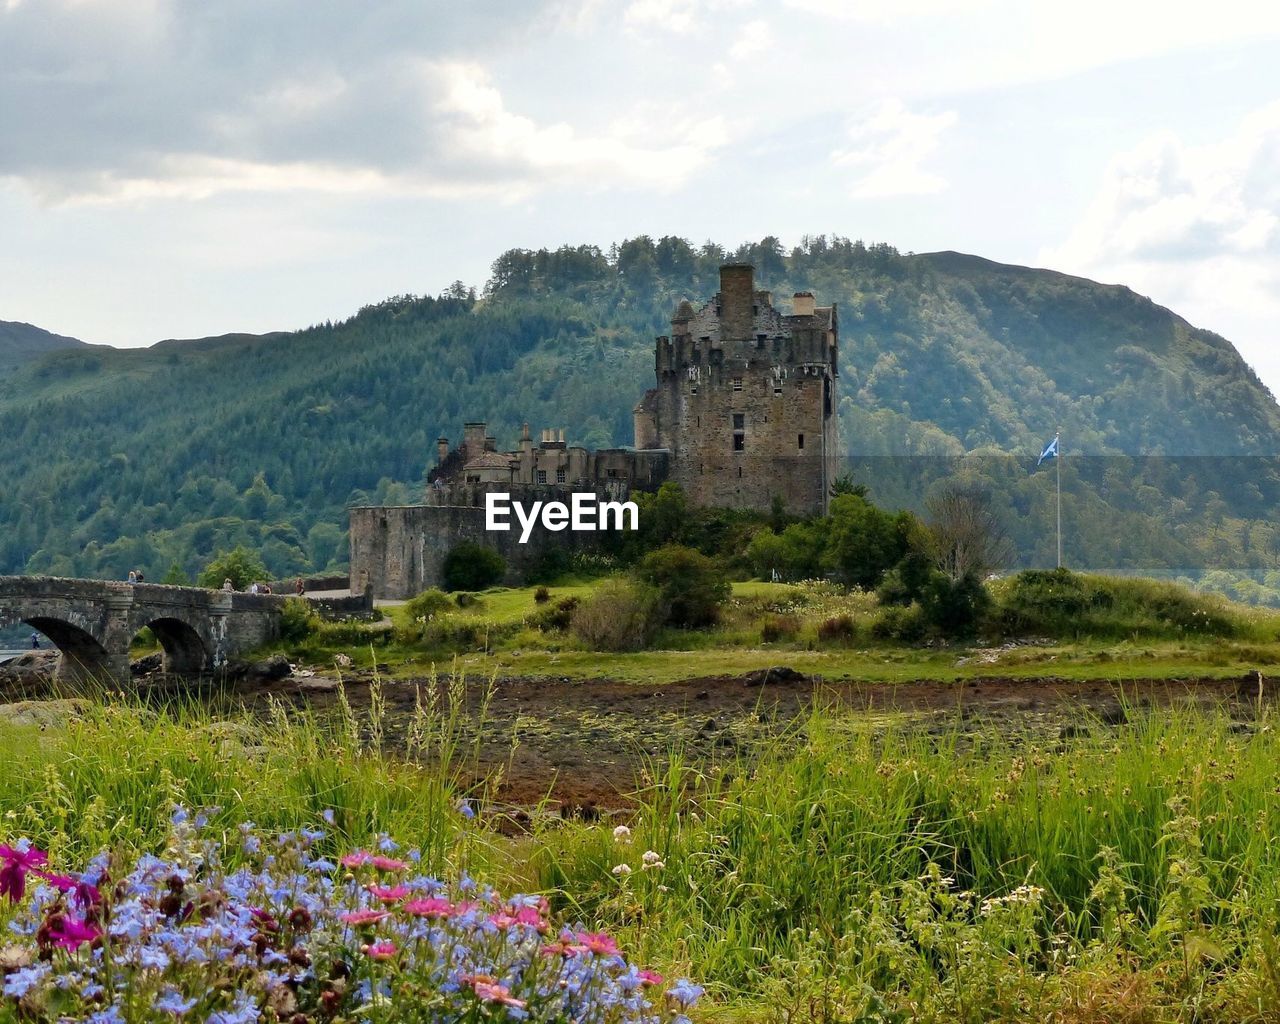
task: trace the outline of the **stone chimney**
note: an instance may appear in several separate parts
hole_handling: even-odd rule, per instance
[[[805,291],[795,293],[793,300],[793,315],[800,316],[810,316],[814,315],[815,309],[815,298],[811,292]]]
[[[448,457],[449,451],[449,441],[447,437],[442,436],[437,439],[437,464],[442,465]]]
[[[720,289],[721,309],[720,313],[721,341],[743,341],[753,338],[755,294],[753,276],[753,266],[749,264],[727,264],[720,268]]]
[[[486,423],[482,421],[464,423],[464,443],[467,458],[471,460],[485,451]]]

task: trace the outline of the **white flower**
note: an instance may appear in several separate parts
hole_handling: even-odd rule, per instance
[[[620,877],[624,877],[630,874],[632,869],[625,863],[621,863],[612,868],[612,875]]]
[[[642,858],[643,862],[642,867],[643,870],[660,870],[666,866],[658,853],[649,849],[644,853]]]
[[[615,843],[622,844],[627,844],[631,841],[632,835],[630,828],[625,825],[618,825],[613,830],[613,836]]]

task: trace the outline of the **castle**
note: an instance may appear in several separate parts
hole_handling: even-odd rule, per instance
[[[684,299],[674,312],[671,335],[656,338],[655,384],[634,408],[634,447],[594,450],[567,444],[564,430],[542,430],[536,444],[526,423],[517,449],[500,453],[484,422],[466,423],[462,442],[454,449],[444,436],[437,441],[437,464],[429,473],[424,505],[352,508],[350,512],[351,589],[372,588],[375,598],[407,598],[439,583],[444,556],[459,542],[474,541],[498,548],[515,583],[550,545],[591,545],[591,534],[540,532],[521,546],[513,533],[490,533],[484,528],[484,494],[500,490],[521,501],[566,500],[568,493],[590,491],[602,498],[622,500],[633,490],[653,491],[665,480],[678,482],[693,505],[770,510],[778,499],[789,512],[805,515],[825,512],[837,453],[836,401],[838,326],[836,306],[818,307],[811,292],[795,293],[790,316],[773,307],[771,292],[756,290],[752,265],[730,264],[720,268],[720,291],[699,309]]]

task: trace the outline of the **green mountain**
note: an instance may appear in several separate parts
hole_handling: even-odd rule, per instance
[[[440,434],[457,439],[464,420],[487,419],[502,445],[514,441],[521,425],[564,427],[572,440],[592,446],[630,442],[632,406],[652,379],[652,345],[681,297],[704,298],[717,290],[719,264],[727,258],[750,260],[783,307],[792,291],[806,289],[839,306],[842,346],[840,423],[854,472],[871,484],[873,498],[919,504],[930,482],[952,472],[983,475],[1009,513],[1011,530],[1028,565],[1052,558],[1046,534],[1049,475],[1029,472],[1041,445],[1060,426],[1068,454],[1063,475],[1069,562],[1082,566],[1200,574],[1219,565],[1258,576],[1280,570],[1280,541],[1267,521],[1280,492],[1280,407],[1230,344],[1127,289],[954,253],[902,255],[891,247],[818,236],[787,252],[773,238],[733,250],[641,236],[604,251],[588,246],[502,254],[481,297],[456,284],[440,297],[392,297],[345,320],[294,332],[165,342],[145,350],[71,349],[48,353],[0,380],[0,435],[11,441],[0,471],[0,570],[118,576],[138,566],[157,579],[174,564],[190,575],[215,551],[240,542],[254,546],[281,576],[345,562],[345,507],[350,503],[415,501]]]
[[[22,363],[59,349],[88,347],[80,340],[55,334],[26,323],[0,320],[0,376],[11,371]]]

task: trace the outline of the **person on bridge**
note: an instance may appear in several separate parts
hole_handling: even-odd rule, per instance
[[[32,650],[40,650],[39,634],[34,632],[31,636],[31,646]]]
[[[137,581],[137,572],[134,570],[129,570],[127,578],[127,582],[134,585]]]
[[[234,586],[232,580],[229,578],[225,578],[222,587],[222,591],[234,591]]]
[[[295,594],[300,597],[305,594],[305,584],[302,577],[298,577],[295,583]]]

